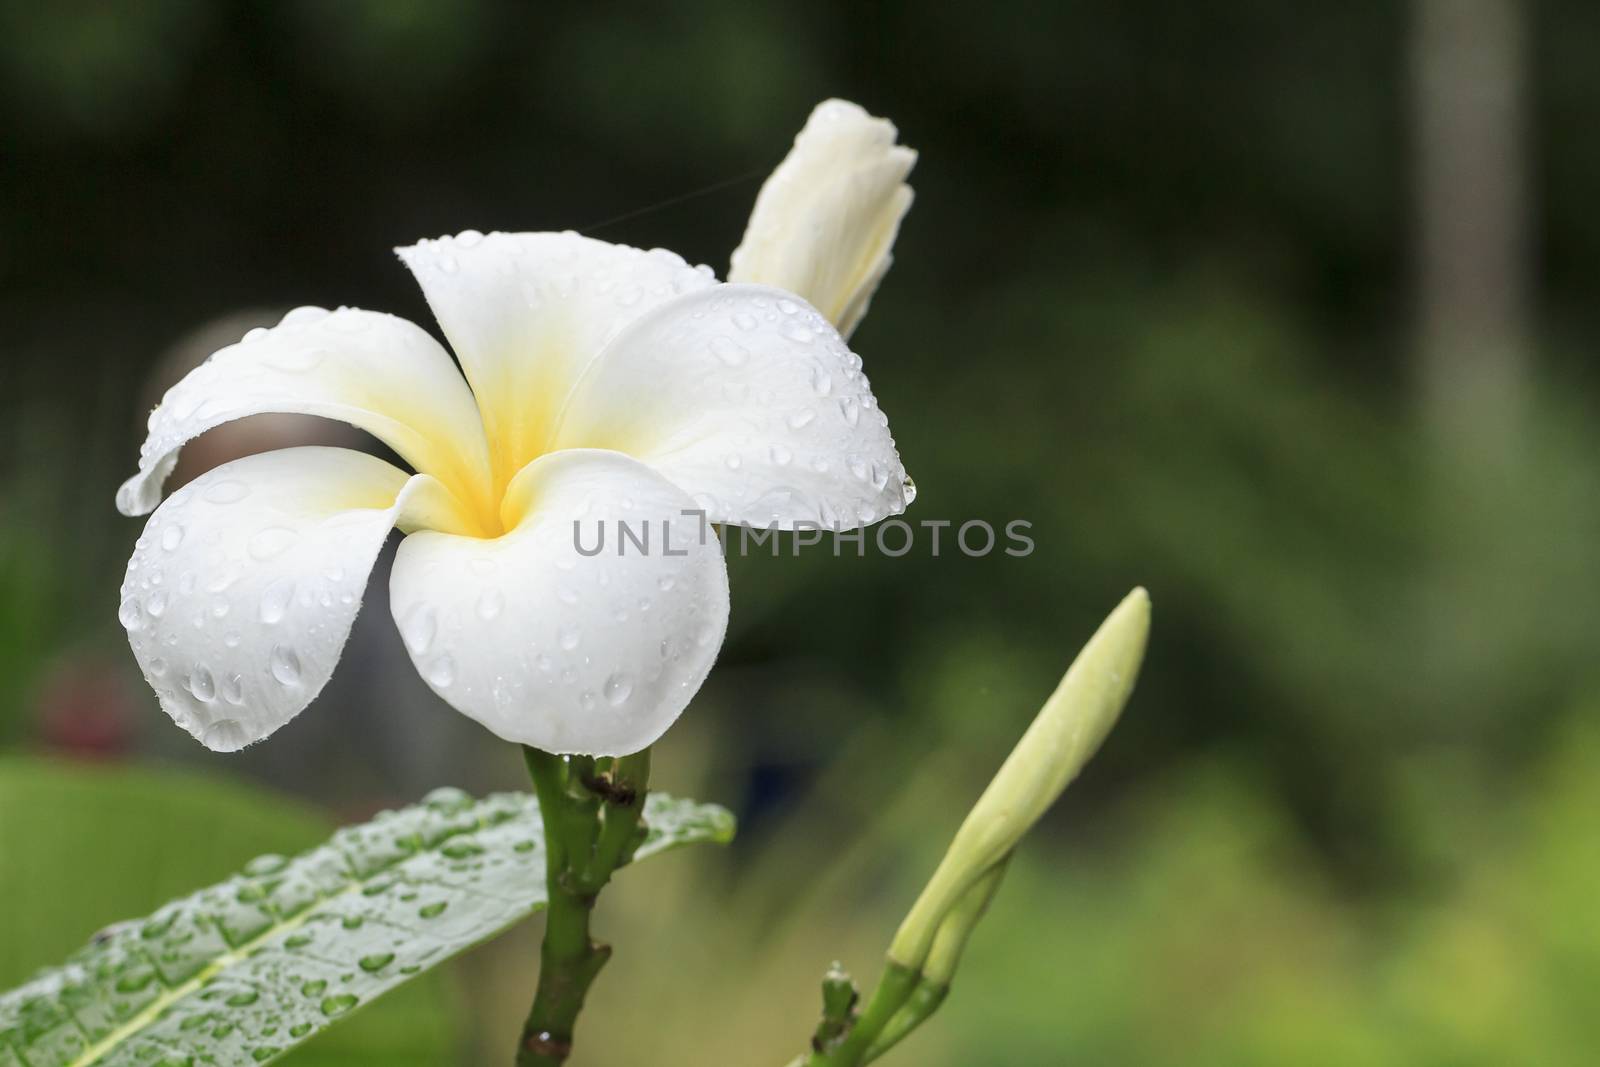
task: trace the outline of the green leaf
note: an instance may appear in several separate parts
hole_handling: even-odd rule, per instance
[[[295,854],[326,841],[337,826],[323,812],[243,781],[184,770],[0,755],[0,992],[26,981],[39,969],[67,957],[94,932],[131,915],[145,915],[164,902],[224,878],[261,853]],[[381,1063],[388,1067],[426,1067],[458,1061],[465,1030],[463,1003],[454,968],[439,968],[404,986],[350,1020],[299,1047],[282,1062],[287,1067],[344,1067],[357,1063]]]
[[[142,1067],[253,1064],[271,1060],[410,978],[514,924],[546,903],[542,827],[535,798],[522,794],[498,794],[477,802],[457,790],[438,790],[420,804],[338,832],[329,843],[293,859],[263,855],[230,880],[163,907],[148,919],[107,928],[65,965],[0,998],[0,1067]],[[644,809],[648,832],[636,859],[694,842],[726,842],[732,838],[734,818],[722,808],[651,794]]]

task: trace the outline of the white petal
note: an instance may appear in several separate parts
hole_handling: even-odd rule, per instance
[[[905,510],[913,491],[858,358],[817,311],[786,292],[761,286],[725,285],[683,297],[640,320],[605,349],[575,390],[557,436],[558,447],[608,447],[643,459],[691,494],[715,521],[787,529],[803,523],[848,530]]]
[[[126,514],[143,514],[154,508],[182,445],[208,429],[231,420],[262,413],[301,413],[347,421],[378,436],[421,472],[435,475],[475,507],[488,507],[487,450],[470,391],[445,350],[420,327],[391,315],[354,309],[301,308],[289,313],[277,327],[250,331],[244,340],[218,352],[170,389],[151,415],[138,472],[118,490],[117,505]]]
[[[708,673],[725,633],[728,611],[727,573],[718,542],[681,490],[629,456],[582,450],[547,454],[522,471],[509,489],[516,526],[497,540],[480,540],[424,531],[403,540],[392,572],[390,605],[419,672],[440,697],[502,738],[556,752],[620,756],[649,746],[677,719]],[[594,548],[603,530],[604,550],[590,557],[578,550]],[[619,541],[619,522],[626,522],[635,539]],[[647,548],[637,545],[648,528]]]
[[[380,459],[345,449],[308,447],[262,453],[214,469],[168,497],[148,522],[126,571],[119,614],[138,662],[168,715],[211,749],[230,752],[265,737],[292,719],[316,696],[331,675],[358,610],[369,571],[391,527],[411,501],[442,489],[428,475],[409,476]]]
[[[477,397],[496,455],[496,467],[501,485],[546,448],[553,417],[582,369],[625,324],[673,297],[714,284],[709,268],[694,268],[664,249],[647,252],[565,233],[482,234],[470,231],[396,250],[420,284]]]
[[[896,144],[897,131],[890,121],[872,117],[854,103],[830,99],[817,106],[795,141],[793,149],[762,187],[741,245],[733,254],[728,281],[773,285],[799,294],[823,312],[847,338],[864,315],[871,297],[891,262],[891,250],[901,221],[911,205],[914,194],[905,180],[916,160],[915,151]]]

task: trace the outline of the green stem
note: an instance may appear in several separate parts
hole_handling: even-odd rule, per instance
[[[922,981],[918,983],[907,1002],[894,1014],[878,1036],[864,1052],[861,1059],[861,1064],[868,1064],[880,1057],[929,1018],[943,1002],[948,993],[949,986]]]
[[[575,1024],[589,989],[611,955],[611,948],[590,937],[590,920],[595,901],[616,867],[628,860],[636,843],[648,780],[649,752],[616,760],[609,773],[601,776],[592,757],[563,757],[524,746],[524,756],[539,801],[546,834],[548,906],[538,989],[522,1031],[516,1067],[560,1067],[571,1053]]]
[[[864,1058],[869,1048],[911,995],[919,979],[918,973],[891,960],[865,1009],[857,1019],[844,1040],[833,1050],[817,1050],[808,1061],[808,1067],[854,1067],[865,1062]]]

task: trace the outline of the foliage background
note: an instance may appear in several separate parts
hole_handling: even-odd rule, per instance
[[[1096,763],[1020,856],[942,1012],[902,1057],[926,1064],[1583,1063],[1600,1041],[1591,992],[1600,986],[1600,701],[1596,450],[1600,149],[1600,10],[1576,0],[1431,0],[1333,5],[1133,3],[541,5],[491,0],[0,5],[0,752],[0,914],[26,917],[30,937],[0,933],[0,982],[11,984],[112,920],[284,842],[450,782],[479,792],[518,783],[518,760],[414,680],[388,617],[381,567],[336,683],[271,743],[229,759],[205,754],[161,718],[116,627],[114,591],[137,528],[110,506],[151,405],[179,367],[296,303],[355,304],[431,321],[390,246],[457,229],[575,229],[725,267],[757,187],[817,99],[842,94],[894,119],[922,157],[895,267],[856,340],[921,493],[911,518],[1033,522],[1033,556],[809,556],[734,560],[734,627],[712,682],[658,751],[659,782],[738,809],[744,833],[727,856],[674,855],[608,893],[599,924],[620,947],[583,1025],[584,1063],[782,1063],[800,1047],[814,1014],[816,977],[834,955],[865,976],[956,823],[1093,625],[1136,582],[1153,590],[1157,631],[1131,711]],[[534,929],[473,954],[433,994],[439,1063],[502,1063],[530,984]],[[167,868],[91,904],[74,887],[107,883],[108,852],[59,846],[105,820],[129,812],[118,844]],[[193,834],[162,812],[158,778],[208,817]],[[233,780],[224,803],[192,783],[194,769]],[[202,462],[240,444],[220,439],[190,449]],[[224,318],[213,344],[190,332]]]

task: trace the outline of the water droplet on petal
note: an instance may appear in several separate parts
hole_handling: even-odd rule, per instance
[[[815,412],[808,409],[792,412],[787,419],[788,425],[793,429],[799,430],[810,424],[816,417]]]
[[[623,673],[618,673],[610,676],[604,683],[603,690],[607,702],[613,706],[620,706],[627,701],[633,690],[633,684],[629,676]]]
[[[429,604],[421,603],[414,606],[407,614],[401,628],[402,636],[408,649],[414,656],[423,654],[430,648],[436,636],[438,627],[436,609]]]
[[[222,719],[210,724],[203,730],[201,739],[203,744],[216,751],[236,751],[244,746],[248,740],[248,736],[240,723],[233,719]]]
[[[299,658],[293,649],[284,645],[275,645],[269,657],[269,669],[274,679],[283,686],[295,686],[300,683],[302,668]]]
[[[447,653],[436,658],[429,667],[427,677],[429,682],[433,685],[440,688],[446,688],[453,684],[458,670],[454,658]]]
[[[166,527],[162,532],[160,542],[162,549],[169,552],[176,550],[182,542],[184,535],[184,528],[176,523]]]
[[[202,494],[203,498],[209,502],[216,504],[228,504],[236,502],[248,495],[250,489],[244,482],[233,479],[226,479],[215,483],[207,487]]]
[[[268,560],[281,554],[294,544],[298,537],[294,530],[284,527],[268,527],[257,532],[250,537],[248,544],[249,555],[258,560]]]
[[[152,618],[160,618],[165,612],[168,602],[168,598],[165,592],[157,591],[150,596],[145,605],[145,609]]]
[[[292,579],[283,578],[270,583],[263,592],[259,607],[259,616],[262,622],[270,625],[275,624],[282,620],[292,599],[295,587]]]
[[[479,618],[489,622],[500,615],[503,610],[505,602],[504,594],[498,589],[488,589],[479,596],[476,606],[476,611]]]
[[[561,649],[571,651],[577,648],[581,641],[581,630],[576,626],[564,626],[559,630],[558,639]]]
[[[315,369],[323,362],[327,355],[326,350],[319,348],[286,347],[273,352],[263,362],[268,366],[282,372],[294,374],[305,373]]]
[[[130,597],[124,599],[119,607],[118,616],[119,620],[127,631],[134,632],[142,628],[144,624],[144,613],[136,598]]]
[[[212,673],[202,665],[196,667],[189,677],[188,686],[192,694],[198,699],[205,702],[210,702],[216,698],[216,689]]]
[[[748,359],[749,351],[745,346],[725,336],[718,336],[713,338],[708,342],[707,347],[718,359],[726,365],[732,367],[741,365]]]
[[[832,379],[824,368],[818,366],[813,369],[811,381],[813,390],[818,397],[826,397],[832,391]]]

